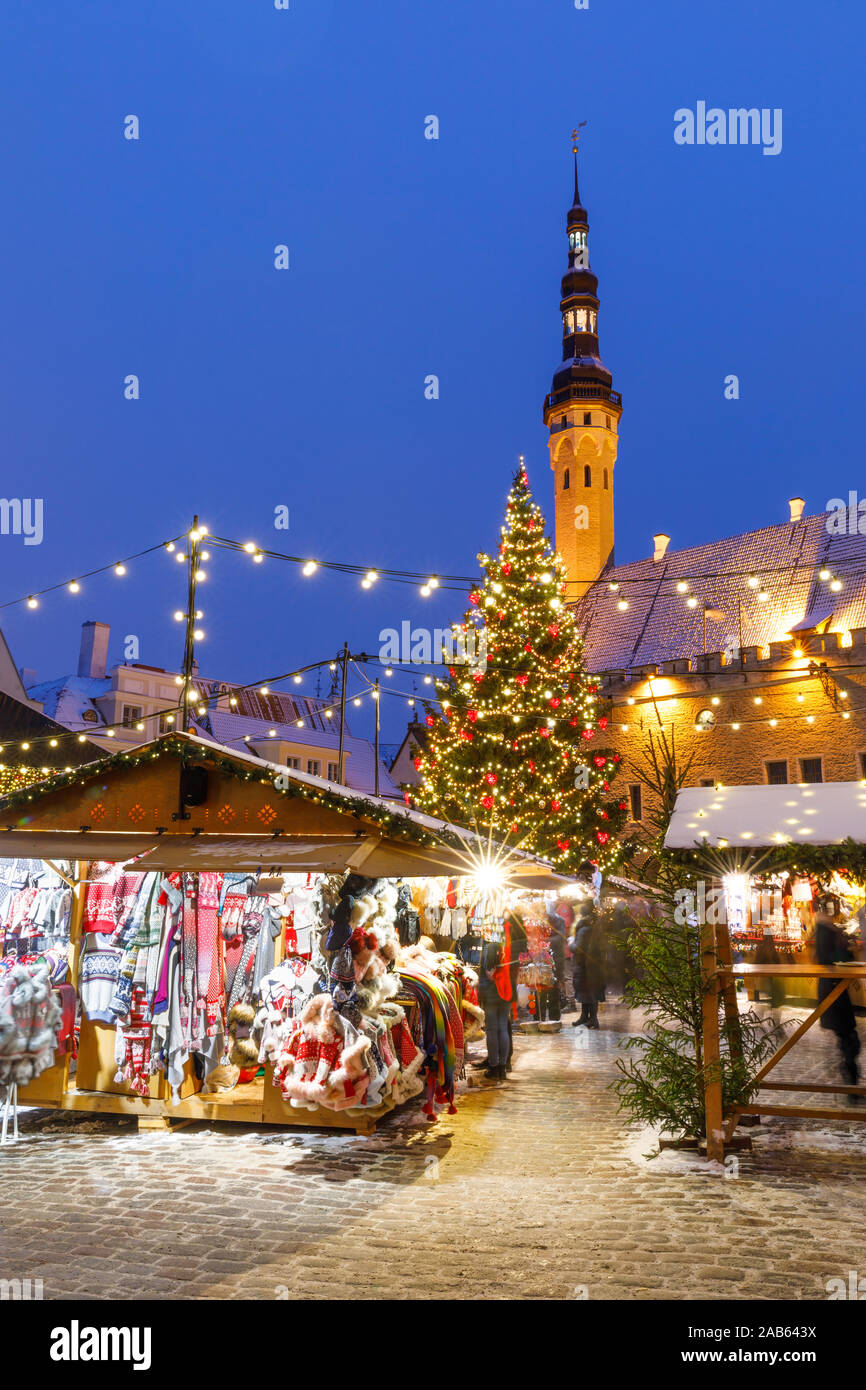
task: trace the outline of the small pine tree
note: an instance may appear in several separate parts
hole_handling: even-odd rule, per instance
[[[441,716],[427,708],[428,741],[415,763],[423,778],[415,797],[421,809],[459,823],[469,823],[537,853],[574,872],[589,860],[610,871],[622,853],[619,834],[627,818],[627,804],[610,789],[621,758],[600,745],[608,723],[596,683],[585,671],[582,642],[568,603],[564,564],[545,535],[545,521],[531,494],[522,463],[510,491],[497,556],[478,555],[484,578],[470,594],[470,606],[454,633],[462,660],[451,663],[447,679],[437,682]]]
[[[716,985],[703,980],[701,966],[701,926],[696,912],[683,907],[683,889],[691,892],[696,906],[696,869],[685,867],[678,855],[664,849],[664,839],[677,796],[692,763],[678,764],[673,736],[668,740],[663,729],[655,739],[650,733],[640,773],[655,796],[656,808],[650,821],[649,860],[655,885],[657,916],[639,921],[628,935],[627,949],[632,959],[633,977],[625,989],[630,1007],[644,1011],[643,1033],[629,1038],[616,1065],[621,1077],[612,1084],[621,1108],[635,1119],[697,1142],[705,1132],[705,1085],[711,1071],[703,1056],[703,1004],[705,990]],[[785,1027],[750,1010],[739,1013],[734,1020],[722,1019],[719,1060],[711,1077],[721,1079],[723,1108],[750,1101],[755,1089],[754,1074],[780,1043]],[[721,1011],[724,1001],[719,991],[718,1006]]]

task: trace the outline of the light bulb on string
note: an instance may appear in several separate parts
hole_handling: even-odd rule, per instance
[[[38,606],[38,599],[34,596],[30,596],[27,601],[28,608],[32,609],[36,609]]]
[[[317,562],[313,560],[308,560],[303,566],[302,571],[303,575],[310,576],[315,573],[318,568]]]
[[[80,590],[80,584],[76,581],[71,581],[68,586],[68,591],[73,594],[77,594]]]

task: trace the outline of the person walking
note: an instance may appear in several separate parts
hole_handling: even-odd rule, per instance
[[[511,1016],[514,997],[517,959],[513,957],[512,924],[506,917],[503,942],[484,941],[478,969],[479,973],[478,996],[485,1015],[485,1027],[487,1046],[487,1066],[482,1075],[489,1080],[505,1080],[510,1067],[512,1050]]]
[[[856,1016],[850,994],[847,989],[820,1017],[820,1027],[835,1032],[841,1059],[841,1068],[846,1084],[854,1086],[859,1085],[860,1073],[858,1059],[861,1048],[861,1042],[856,1024]],[[819,899],[815,920],[815,964],[828,966],[842,962],[854,961],[855,957],[848,938],[838,918],[841,904],[836,895],[828,894]],[[823,977],[818,982],[818,1001],[825,1000],[838,983],[838,979]],[[861,1098],[852,1096],[850,1100],[855,1102]]]
[[[574,937],[571,942],[575,1001],[581,1005],[581,1014],[572,1026],[585,1026],[589,1029],[599,1029],[597,1006],[605,997],[605,980],[604,953],[597,913],[592,903],[587,902],[581,908]]]

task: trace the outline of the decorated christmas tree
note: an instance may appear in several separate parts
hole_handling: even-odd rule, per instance
[[[464,622],[453,629],[455,654],[446,679],[437,682],[439,710],[427,710],[428,739],[415,764],[423,777],[415,801],[426,812],[491,833],[494,838],[548,857],[565,870],[575,870],[590,860],[604,871],[613,867],[621,851],[618,835],[626,819],[627,804],[610,788],[621,758],[602,747],[607,724],[597,683],[584,671],[582,642],[566,598],[565,566],[545,535],[544,517],[533,501],[522,462],[509,494],[498,556],[478,555],[484,580],[472,591]]]

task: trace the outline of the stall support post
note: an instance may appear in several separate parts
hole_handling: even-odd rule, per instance
[[[197,578],[200,560],[201,536],[198,529],[198,517],[196,514],[189,534],[188,585],[184,656],[183,661],[183,686],[181,703],[182,721],[182,732],[188,732],[190,705],[190,696],[195,664],[195,611]]]
[[[701,932],[702,1017],[706,1145],[708,1159],[723,1162],[724,1156],[722,1089],[720,1062],[720,1043],[716,946],[714,925],[703,922]]]

